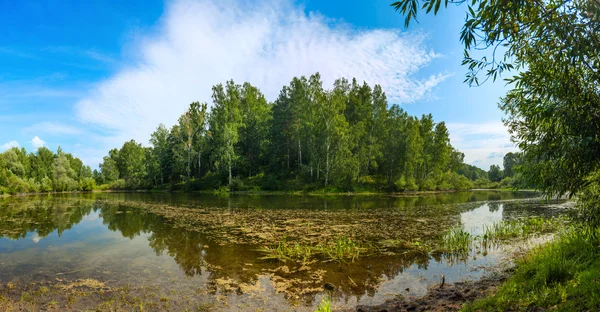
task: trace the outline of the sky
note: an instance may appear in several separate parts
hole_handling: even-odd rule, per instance
[[[503,115],[496,103],[508,89],[501,80],[478,87],[470,87],[463,83],[466,70],[461,64],[463,52],[458,36],[464,19],[463,8],[453,6],[435,16],[422,15],[408,28],[404,28],[404,18],[390,7],[391,0],[303,0],[176,0],[170,1],[148,0],[58,1],[0,0],[0,151],[17,146],[33,151],[43,145],[55,151],[59,147],[82,159],[84,163],[96,168],[108,151],[133,138],[146,146],[150,135],[160,123],[171,126],[192,101],[211,102],[211,86],[232,79],[239,83],[247,81],[260,88],[269,101],[275,100],[282,86],[288,84],[292,77],[320,73],[327,88],[332,87],[334,79],[355,77],[372,85],[381,84],[391,104],[398,104],[411,115],[432,114],[436,122],[444,121],[448,125],[452,145],[465,154],[465,162],[487,170],[491,164],[502,165],[502,155],[516,150],[501,120]]]

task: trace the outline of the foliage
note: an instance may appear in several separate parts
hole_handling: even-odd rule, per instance
[[[276,259],[280,261],[295,261],[303,265],[307,265],[315,261],[315,259],[330,260],[341,262],[351,261],[352,263],[365,249],[361,244],[346,236],[341,236],[326,242],[315,245],[309,245],[289,242],[285,239],[278,244],[277,247],[264,247],[258,250],[264,254],[263,259]]]
[[[323,297],[321,302],[315,311],[316,312],[330,312],[334,310],[331,307],[332,301],[330,297],[328,296],[324,296],[326,297]]]
[[[600,309],[600,285],[597,280],[600,275],[600,251],[597,247],[600,243],[598,233],[599,229],[590,227],[573,227],[570,231],[560,236],[557,240],[530,252],[526,258],[519,261],[516,271],[510,279],[501,286],[496,294],[463,307],[463,311],[484,311],[529,310],[533,307],[563,311],[592,311]]]
[[[471,249],[473,237],[469,232],[464,231],[462,227],[457,227],[449,230],[443,234],[442,239],[442,248],[445,252],[456,253],[468,253]]]
[[[193,102],[169,131],[162,123],[151,136],[150,147],[143,147],[133,140],[125,143],[120,149],[111,149],[100,165],[100,170],[93,174],[98,184],[111,184],[120,179],[125,181],[125,188],[136,189],[153,187],[190,190],[228,187],[230,191],[267,190],[287,190],[310,191],[329,189],[344,191],[367,189],[372,191],[465,190],[473,187],[471,174],[457,175],[463,165],[464,155],[451,146],[448,130],[444,122],[435,122],[430,114],[419,118],[409,115],[397,105],[388,106],[386,95],[379,85],[371,87],[365,82],[359,84],[357,80],[337,79],[330,91],[324,88],[319,73],[307,77],[293,78],[288,86],[284,86],[275,102],[269,104],[259,89],[248,83],[240,85],[231,80],[213,87],[213,104],[209,114],[206,103]],[[479,177],[480,168],[466,167]],[[124,187],[118,182],[114,187]],[[370,177],[368,184],[363,177]]]
[[[60,192],[65,191],[92,190],[96,185],[91,180],[92,172],[90,166],[84,166],[82,161],[68,153],[64,153],[60,147],[56,154],[51,151],[48,148],[42,147],[35,153],[27,153],[24,148],[12,148],[0,154],[0,193],[15,194],[45,192],[50,192],[55,191]]]
[[[600,128],[600,90],[597,85],[600,75],[600,2],[568,0],[528,1],[444,0],[403,0],[392,3],[394,7],[405,15],[407,24],[416,17],[419,9],[436,14],[442,3],[446,6],[450,3],[467,5],[467,15],[460,37],[465,49],[463,64],[469,68],[465,81],[471,84],[479,84],[479,76],[495,79],[507,71],[515,69],[516,73],[506,80],[512,89],[501,100],[500,107],[507,115],[505,123],[518,147],[523,150],[521,172],[526,184],[533,185],[550,195],[575,195],[585,187],[587,177],[600,168],[600,141],[597,136]],[[474,50],[486,50],[492,54],[476,59],[469,54]]]

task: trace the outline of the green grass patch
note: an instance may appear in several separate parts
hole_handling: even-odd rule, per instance
[[[484,227],[484,231],[483,235],[473,235],[466,231],[461,227],[454,227],[442,234],[440,248],[443,253],[454,254],[466,254],[474,249],[483,250],[498,244],[515,240],[528,238],[534,235],[555,232],[563,228],[569,223],[569,219],[565,217],[548,218],[536,217],[500,221]]]
[[[340,262],[353,261],[368,249],[358,242],[346,236],[342,236],[327,242],[314,245],[310,245],[288,242],[286,238],[275,247],[264,247],[258,250],[265,255],[259,259],[276,259],[282,261],[294,261],[305,265],[313,262],[318,259],[325,260],[331,260]]]
[[[443,234],[442,239],[442,251],[449,253],[468,253],[471,249],[474,240],[474,236],[467,232],[461,227],[456,227],[449,230]]]
[[[600,228],[592,230],[581,226],[573,227],[563,233],[554,241],[533,250],[524,258],[517,263],[517,268],[513,276],[503,284],[495,295],[479,300],[465,306],[463,311],[528,311],[535,307],[563,311],[600,311]]]
[[[332,305],[332,301],[330,297],[329,296],[325,296],[315,311],[316,312],[331,312],[333,311],[331,305]]]

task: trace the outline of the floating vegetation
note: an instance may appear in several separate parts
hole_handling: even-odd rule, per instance
[[[264,247],[258,250],[266,255],[260,259],[276,259],[282,261],[295,261],[303,265],[308,265],[315,262],[317,257],[323,260],[331,260],[340,262],[353,261],[360,256],[361,252],[369,250],[359,243],[350,238],[345,236],[341,236],[332,241],[327,242],[314,245],[305,245],[297,243],[293,243],[289,242],[285,239],[274,248],[268,247]]]

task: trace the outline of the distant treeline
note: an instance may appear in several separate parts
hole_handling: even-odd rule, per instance
[[[0,154],[0,195],[4,193],[16,194],[23,193],[77,191],[89,191],[96,188],[96,182],[92,176],[92,171],[90,167],[83,164],[81,160],[68,153],[64,153],[59,146],[57,154],[45,147],[40,147],[35,154],[31,153],[28,154],[24,148],[14,147]]]
[[[0,156],[0,185],[6,193],[84,190],[96,188],[109,189],[138,189],[235,190],[276,190],[307,191],[323,189],[331,191],[410,191],[459,190],[481,187],[510,186],[500,184],[501,176],[492,166],[490,173],[463,163],[464,154],[452,147],[445,122],[433,122],[431,114],[418,117],[410,116],[397,105],[389,105],[385,94],[379,85],[359,84],[356,80],[338,79],[331,90],[324,89],[319,73],[308,77],[294,78],[288,86],[284,86],[275,102],[269,103],[259,89],[248,83],[240,85],[231,81],[212,87],[212,108],[209,113],[206,103],[193,102],[170,130],[161,124],[151,136],[150,146],[145,147],[133,140],[127,142],[119,149],[112,149],[93,172],[78,159],[59,150],[56,155],[44,147],[35,154],[27,154],[24,149],[10,149]]]

